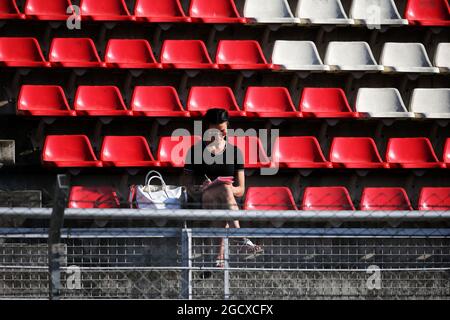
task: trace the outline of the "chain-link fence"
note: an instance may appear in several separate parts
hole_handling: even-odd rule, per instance
[[[68,299],[80,298],[87,299],[177,299],[181,298],[202,299],[318,299],[326,298],[339,299],[381,298],[386,299],[406,298],[411,299],[450,299],[450,231],[446,229],[333,229],[263,229],[159,229],[155,228],[127,229],[71,229],[63,230],[61,243],[55,246],[59,253],[59,267],[49,272],[49,256],[47,250],[47,230],[17,229],[2,229],[0,237],[0,298],[49,298],[50,280],[61,285],[55,298]],[[222,239],[224,246],[224,267],[218,267],[217,263]],[[249,239],[263,249],[256,254],[242,239]]]

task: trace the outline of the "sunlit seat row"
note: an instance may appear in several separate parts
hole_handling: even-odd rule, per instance
[[[343,210],[356,210],[347,188],[340,186],[326,187],[308,187],[304,190],[302,202],[297,204],[289,188],[285,187],[248,187],[243,205],[245,210],[313,210],[317,211],[328,210],[338,211]],[[379,210],[384,211],[413,210],[409,197],[405,190],[400,187],[365,187],[362,192],[359,205],[356,209],[367,211]],[[101,187],[73,186],[70,191],[68,208],[117,208],[131,206],[131,203],[121,201],[114,187]],[[422,187],[418,203],[418,210],[435,211],[450,210],[450,187]]]
[[[183,69],[284,70],[311,72],[338,71],[351,72],[379,72],[410,73],[448,73],[450,69],[450,43],[440,43],[437,47],[433,66],[422,43],[402,43],[388,42],[384,44],[379,65],[376,61],[368,44],[360,41],[348,42],[329,42],[323,62],[314,43],[310,41],[276,41],[273,50],[271,64],[266,58],[258,42],[253,40],[220,40],[217,49],[215,62],[213,62],[205,45],[201,40],[166,40],[163,44],[158,62],[148,41],[144,39],[109,39],[103,60],[101,59],[94,43],[90,38],[53,38],[47,61],[44,56],[37,40],[33,38],[7,37],[0,37],[0,66],[16,67],[111,68],[136,69]]]
[[[309,136],[277,137],[275,141],[270,159],[267,155],[265,146],[257,136],[228,136],[228,142],[236,146],[242,151],[245,168],[257,168],[272,167],[301,169],[320,168],[382,169],[395,168],[421,169],[436,168],[450,168],[450,138],[448,138],[441,161],[437,156],[428,138],[390,138],[387,145],[385,161],[381,157],[373,139],[366,137],[337,137],[333,139],[329,154],[329,160],[326,159],[316,138]],[[155,167],[161,166],[176,167],[184,167],[186,154],[190,147],[202,139],[198,136],[160,137],[156,158],[153,156],[146,138],[141,136],[104,136],[102,147],[98,159],[89,140],[85,135],[48,135],[43,148],[42,158],[44,165],[59,167]]]
[[[450,19],[449,6],[447,0],[408,0],[403,19],[394,0],[353,0],[349,14],[346,13],[340,0],[298,0],[294,14],[287,0],[245,0],[242,17],[238,11],[234,0],[190,0],[189,12],[187,16],[179,0],[136,0],[133,14],[131,14],[124,0],[81,0],[79,12],[74,8],[70,0],[26,0],[23,13],[19,9],[15,0],[2,0],[0,7],[0,19],[65,20],[74,13],[82,20],[107,21],[130,21],[164,23],[214,23],[218,24],[241,23],[320,25],[401,25],[412,24],[436,26],[450,26]]]
[[[354,110],[351,107],[343,90],[339,88],[303,88],[297,111],[289,91],[284,87],[248,87],[241,109],[230,87],[191,87],[184,109],[176,90],[168,86],[136,86],[128,108],[125,103],[120,90],[114,86],[78,86],[72,109],[69,105],[64,91],[60,86],[44,85],[23,85],[18,98],[17,110],[20,115],[43,116],[133,116],[182,118],[203,116],[211,107],[227,109],[231,117],[266,118],[411,118],[450,119],[450,88],[420,88],[413,91],[410,110],[407,109],[398,90],[394,88],[359,88]]]

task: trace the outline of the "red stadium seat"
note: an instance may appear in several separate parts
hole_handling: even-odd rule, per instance
[[[334,167],[365,169],[374,168],[388,168],[388,165],[382,161],[377,148],[373,139],[365,137],[337,137],[333,139],[330,151],[330,160],[333,164]]]
[[[339,88],[304,88],[300,102],[300,110],[304,117],[327,118],[346,118],[357,117],[357,113],[352,111],[345,94],[343,90]]]
[[[285,187],[249,187],[246,194],[244,205],[244,210],[297,210],[295,202],[291,192],[289,188]]]
[[[193,22],[212,23],[218,24],[229,23],[245,23],[246,19],[240,16],[235,4],[233,0],[217,0],[213,1],[209,0],[191,0],[189,14]]]
[[[216,56],[216,62],[221,69],[250,70],[267,69],[271,69],[273,66],[266,61],[266,59],[258,42],[251,40],[221,40],[219,43]]]
[[[132,20],[132,17],[129,12],[126,4],[124,0],[81,0],[81,13],[82,19],[86,19],[98,21],[121,21]]]
[[[444,147],[444,151],[443,156],[444,163],[445,163],[447,168],[450,168],[450,138],[447,138],[446,143]]]
[[[77,208],[81,209],[88,208],[120,208],[120,202],[116,192],[114,188],[110,187],[95,187],[73,186],[70,191],[69,199],[68,208]]]
[[[132,112],[127,109],[118,88],[114,86],[80,86],[77,90],[74,103],[74,108],[78,115],[85,116],[125,116],[132,115]]]
[[[360,206],[361,210],[367,211],[376,210],[385,210],[389,211],[402,210],[413,210],[407,194],[403,188],[392,187],[384,188],[383,187],[379,188],[366,188],[363,190],[362,197],[360,202]]]
[[[70,109],[64,91],[60,86],[44,85],[22,85],[18,100],[18,106],[17,106],[19,114],[35,116],[75,116],[76,112]]]
[[[184,110],[177,93],[173,87],[165,86],[136,86],[133,95],[131,103],[131,109],[134,116],[159,117],[190,117],[189,112]]]
[[[418,203],[419,210],[434,211],[446,211],[450,210],[450,187],[424,187],[421,191],[419,198],[419,205]]]
[[[148,144],[145,138],[141,136],[105,136],[103,140],[100,159],[103,163],[104,166],[125,167],[150,167],[157,166],[158,164],[153,157]]]
[[[73,8],[70,14],[66,13],[68,8],[72,8],[72,4],[70,0],[27,0],[26,2],[24,11],[27,18],[30,18],[40,20],[53,20],[57,21],[59,20],[64,21],[68,19],[71,14],[72,16]]]
[[[187,109],[193,117],[204,116],[209,108],[222,108],[227,110],[230,117],[242,117],[246,115],[245,112],[241,111],[236,101],[233,91],[228,87],[192,87],[187,102]]]
[[[45,166],[46,165],[56,167],[102,167],[102,162],[97,160],[89,140],[86,135],[50,135],[46,137],[43,149],[42,159]]]
[[[10,19],[21,19],[25,18],[25,15],[21,14],[18,8],[15,0],[3,0],[1,1],[0,2],[0,18],[1,20]]]
[[[58,67],[80,68],[97,67],[102,67],[103,65],[100,59],[94,43],[90,38],[54,38],[51,44],[49,56],[49,60],[53,66]]]
[[[278,137],[275,141],[272,151],[272,165],[284,168],[331,168],[332,164],[325,159],[319,144],[315,137]]]
[[[388,143],[386,153],[386,159],[391,167],[410,168],[438,168],[445,167],[446,164],[440,163],[436,155],[430,142],[427,138],[391,138]]]
[[[260,139],[256,136],[228,136],[228,142],[233,145],[240,149],[243,155],[244,159],[244,167],[249,169],[256,168],[269,167],[271,163],[268,157]]]
[[[137,69],[158,68],[162,67],[157,63],[154,56],[150,45],[147,40],[139,39],[112,39],[108,41],[105,56],[105,62],[107,67],[114,68]]]
[[[45,67],[50,66],[45,60],[38,42],[35,38],[29,38],[13,37],[15,38],[0,37],[0,66],[13,67]]]
[[[134,14],[137,20],[148,21],[146,22],[165,23],[190,22],[190,18],[186,16],[180,3],[179,0],[137,0],[135,7]]]
[[[303,210],[318,210],[316,211],[325,210],[355,210],[354,206],[347,190],[345,187],[307,187],[304,192],[303,201],[302,206]]]
[[[297,112],[292,101],[288,90],[283,87],[248,87],[244,101],[244,110],[248,116],[264,118],[293,118],[300,117],[301,113]]]
[[[182,168],[185,164],[185,160],[187,153],[192,146],[196,143],[201,141],[201,137],[197,136],[181,136],[175,137],[168,136],[164,137],[161,137],[159,143],[157,154],[157,159],[161,165],[161,166],[165,166],[177,168]]]
[[[215,64],[211,61],[205,45],[201,40],[165,40],[161,52],[161,62],[164,68],[187,69],[212,69],[216,68]]]
[[[447,0],[408,0],[406,8],[405,16],[408,20],[410,24],[422,25],[425,26],[450,26],[450,8]]]

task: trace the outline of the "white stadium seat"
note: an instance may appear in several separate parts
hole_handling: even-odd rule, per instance
[[[289,41],[279,40],[275,42],[272,57],[272,63],[281,67],[281,69],[287,70],[308,71],[322,71],[329,70],[328,66],[324,65],[315,45],[313,41]]]
[[[435,56],[435,66],[438,67],[441,73],[450,73],[450,43],[440,43],[437,48]]]
[[[369,46],[366,42],[337,42],[333,41],[328,44],[324,63],[330,66],[330,69],[334,71],[382,71],[383,67],[377,64]]]
[[[380,62],[384,67],[384,72],[397,72],[401,73],[405,72],[410,73],[439,73],[439,69],[432,66],[432,65],[423,44],[419,43],[400,43],[388,42],[384,44],[381,56]]]
[[[374,118],[409,118],[414,117],[414,113],[408,111],[399,92],[396,88],[360,88],[358,91],[356,101],[356,111],[360,113],[362,116]]]
[[[295,24],[300,23],[300,19],[294,17],[287,0],[246,0],[244,7],[244,16],[252,22],[259,23],[265,23],[288,24]]]
[[[430,89],[425,89],[421,88],[419,89],[415,89],[412,96],[410,108],[412,112],[416,113],[420,117],[436,119],[450,119],[450,89],[446,88]]]
[[[302,23],[309,24],[331,24],[336,25],[349,24],[353,24],[353,20],[348,18],[347,14],[345,13],[344,9],[340,0],[299,0],[296,11],[296,17],[301,19]]]
[[[354,19],[355,24],[362,24],[371,26],[384,25],[407,25],[409,21],[401,17],[394,1],[392,0],[353,0],[350,11],[350,18]]]

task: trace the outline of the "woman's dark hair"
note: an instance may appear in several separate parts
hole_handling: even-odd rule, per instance
[[[219,108],[212,108],[207,111],[204,118],[205,123],[207,126],[220,124],[228,121],[229,119],[229,115],[227,110]]]

